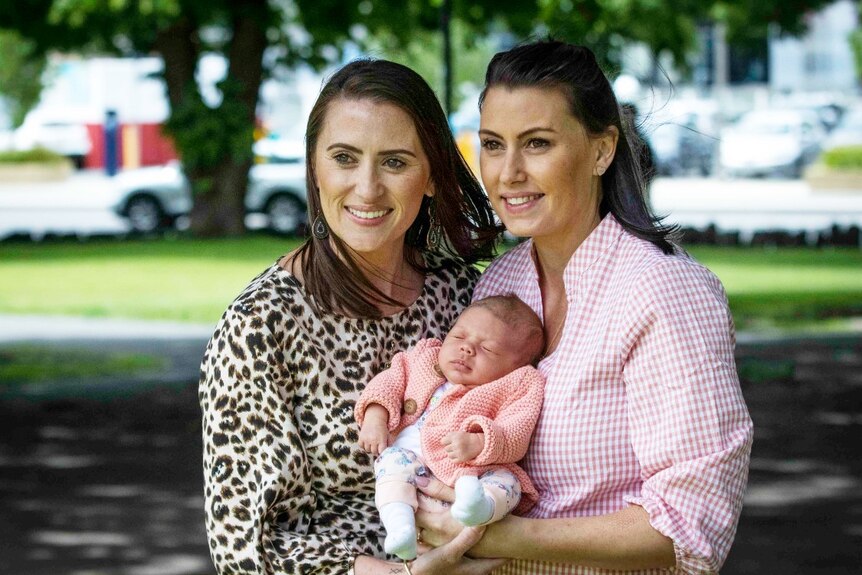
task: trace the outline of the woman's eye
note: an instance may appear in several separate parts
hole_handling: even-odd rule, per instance
[[[405,162],[397,158],[389,158],[384,161],[384,165],[388,168],[393,169],[399,169],[405,166],[406,164]]]
[[[543,139],[539,138],[533,138],[527,141],[527,148],[545,148],[550,144],[548,140]]]
[[[491,139],[483,139],[481,142],[481,146],[483,149],[491,151],[500,149],[502,147],[499,141]]]
[[[348,154],[344,153],[339,153],[335,155],[334,154],[333,159],[339,164],[346,164],[350,163],[351,159],[351,158]]]

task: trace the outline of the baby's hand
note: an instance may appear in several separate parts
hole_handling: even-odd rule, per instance
[[[444,447],[447,454],[450,459],[457,462],[466,462],[471,460],[478,456],[482,451],[484,447],[484,434],[480,432],[476,433],[463,432],[459,431],[449,433],[442,438],[441,442]]]
[[[359,446],[366,451],[377,456],[388,446],[388,441],[389,435],[387,425],[376,422],[368,422],[366,421],[360,429],[359,438]]]
[[[388,447],[389,440],[388,423],[388,413],[385,408],[377,404],[370,404],[366,410],[363,424],[360,429],[359,438],[359,446],[366,451],[377,456]]]

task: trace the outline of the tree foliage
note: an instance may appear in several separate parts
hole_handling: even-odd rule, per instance
[[[43,86],[42,80],[46,67],[46,59],[44,54],[38,51],[36,43],[20,36],[17,32],[10,30],[0,30],[0,95],[6,103],[12,122],[12,127],[17,127],[23,122],[27,112],[38,103]]]
[[[443,53],[442,38],[440,32],[428,30],[417,30],[412,37],[405,43],[385,34],[378,34],[370,38],[366,45],[371,55],[388,59],[410,66],[426,79],[442,102],[444,91],[444,70],[441,58]],[[489,36],[478,35],[461,20],[454,20],[452,24],[452,50],[455,55],[452,72],[454,89],[452,102],[453,110],[458,109],[464,100],[481,87],[488,63],[499,48],[498,42]]]
[[[766,38],[769,25],[774,25],[781,34],[799,35],[807,30],[809,16],[836,0],[713,0],[708,14],[711,20],[726,23],[729,42],[743,42],[752,38]]]
[[[178,0],[20,0],[0,3],[0,29],[13,30],[32,43],[35,56],[51,50],[124,54],[158,54],[164,59],[164,76],[171,112],[166,127],[173,136],[196,196],[191,217],[192,230],[200,235],[227,235],[243,233],[243,200],[252,159],[251,146],[260,84],[275,64],[308,63],[315,66],[337,59],[346,43],[375,47],[417,66],[436,84],[439,75],[427,53],[440,50],[436,36],[444,0]],[[792,34],[805,28],[805,14],[826,4],[828,0],[450,0],[457,44],[477,55],[474,62],[459,69],[475,77],[478,60],[485,59],[492,46],[473,41],[491,29],[507,29],[510,41],[549,33],[561,39],[591,46],[606,65],[618,62],[622,45],[631,40],[643,42],[656,54],[669,52],[681,67],[693,45],[695,26],[707,20],[726,22],[731,36],[751,29],[764,30],[771,21]],[[227,76],[217,85],[222,95],[219,104],[207,105],[194,78],[199,59],[206,53],[222,54],[227,62]]]

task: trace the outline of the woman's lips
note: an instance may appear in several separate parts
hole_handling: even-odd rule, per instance
[[[521,194],[517,196],[512,196],[502,197],[503,202],[507,210],[511,212],[525,211],[534,206],[543,196],[543,194]]]
[[[374,225],[382,221],[388,214],[392,212],[392,209],[377,209],[361,208],[346,206],[345,210],[350,216],[352,220],[362,225]]]

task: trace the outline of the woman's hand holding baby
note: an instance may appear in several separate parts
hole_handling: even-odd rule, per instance
[[[359,434],[359,446],[366,451],[377,456],[389,446],[388,412],[384,407],[378,404],[371,404],[366,409],[363,422]]]
[[[484,448],[484,434],[480,432],[476,433],[458,431],[449,433],[444,436],[441,441],[449,458],[454,461],[463,463],[474,459],[481,453]]]

